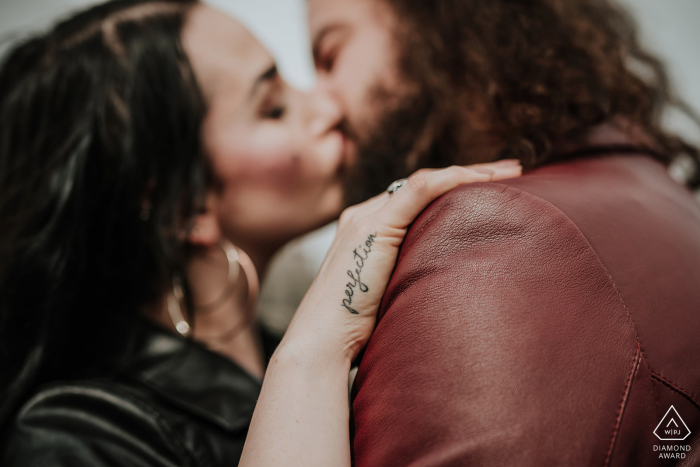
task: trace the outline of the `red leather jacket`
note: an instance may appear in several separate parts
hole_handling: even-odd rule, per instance
[[[377,328],[364,354],[353,392],[354,461],[357,466],[633,466],[700,465],[700,206],[689,192],[668,177],[665,167],[646,155],[616,154],[545,166],[512,181],[466,185],[440,198],[418,218],[408,233],[381,308]],[[689,435],[680,427],[679,441],[662,441],[653,432],[672,405],[678,414],[661,429],[686,424]]]

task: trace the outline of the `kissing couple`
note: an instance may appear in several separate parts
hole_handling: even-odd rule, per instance
[[[689,451],[679,465],[697,464],[700,426],[700,207],[689,190],[700,185],[699,149],[661,126],[660,113],[674,103],[662,62],[639,46],[634,25],[612,0],[308,0],[309,26],[317,75],[316,89],[305,94],[284,83],[270,54],[238,21],[204,2],[189,0],[112,0],[85,10],[10,48],[0,67],[0,454],[3,466],[268,466],[659,465],[656,428],[670,412]],[[338,218],[338,232],[319,272],[280,342],[257,321],[254,309],[259,280],[274,253],[288,241]],[[668,176],[668,166],[681,159],[687,169],[682,184]],[[353,364],[359,365],[348,403],[348,377]]]

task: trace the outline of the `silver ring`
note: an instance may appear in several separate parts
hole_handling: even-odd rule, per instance
[[[390,195],[396,193],[397,191],[408,183],[408,179],[402,179],[394,181],[392,184],[390,184],[386,191],[387,191]]]

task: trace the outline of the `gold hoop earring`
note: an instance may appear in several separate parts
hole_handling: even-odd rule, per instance
[[[219,244],[219,246],[223,251],[227,259],[227,281],[223,292],[220,297],[211,303],[204,305],[195,305],[195,311],[202,313],[207,313],[215,310],[225,303],[229,298],[235,287],[239,278],[240,270],[242,267],[239,260],[241,255],[233,244],[227,240],[222,240]]]
[[[253,322],[255,315],[257,300],[259,292],[259,281],[256,269],[250,257],[242,250],[227,242],[237,253],[237,260],[240,267],[246,277],[247,285],[247,296],[242,319],[230,329],[219,335],[212,338],[215,341],[220,344],[228,342],[235,338],[239,333]]]
[[[248,289],[244,311],[244,318],[230,330],[215,338],[216,340],[227,341],[231,339],[251,322],[255,313],[255,307],[259,291],[259,281],[257,272],[252,261],[246,253],[236,247],[227,240],[223,240],[219,245],[225,253],[228,263],[227,284],[221,296],[212,303],[201,306],[195,305],[195,310],[200,313],[209,313],[219,308],[228,300],[235,289],[240,277],[240,269],[245,275]],[[184,293],[180,279],[176,275],[173,279],[173,291],[168,296],[167,308],[172,322],[176,329],[182,336],[187,337],[191,331],[191,327],[183,315],[181,304],[184,297]]]
[[[172,294],[168,294],[167,301],[167,309],[171,320],[178,333],[185,337],[189,335],[191,328],[187,322],[182,312],[182,308],[180,305],[184,297],[184,294],[181,282],[179,277],[175,276],[173,279]]]

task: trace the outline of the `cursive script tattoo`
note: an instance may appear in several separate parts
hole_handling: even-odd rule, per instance
[[[369,235],[364,245],[359,245],[357,249],[353,250],[353,253],[356,267],[353,271],[348,269],[347,274],[352,280],[346,284],[345,295],[347,296],[342,301],[341,305],[353,314],[360,314],[352,307],[353,297],[357,289],[361,292],[365,293],[369,291],[369,287],[361,280],[361,275],[362,271],[376,238],[377,233]]]

